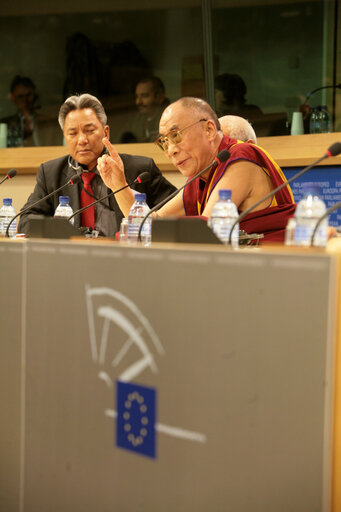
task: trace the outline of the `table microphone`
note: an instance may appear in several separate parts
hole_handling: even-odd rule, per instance
[[[45,200],[57,193],[69,185],[73,185],[80,182],[81,178],[81,173],[80,173],[73,175],[68,181],[68,182],[63,185],[62,186],[43,197],[38,200],[31,205],[27,207],[22,210],[11,219],[8,225],[6,230],[5,237],[9,237],[9,228],[13,221],[20,215],[21,215],[27,211],[32,209],[35,206]]]
[[[280,185],[241,213],[233,224],[230,231],[228,244],[231,244],[232,240],[232,234],[233,230],[238,223],[256,207],[260,205],[264,201],[269,198],[275,195],[276,193],[308,171],[322,161],[327,158],[334,156],[336,156],[341,153],[341,142],[334,142],[328,149],[324,155],[317,160],[312,164],[306,167],[297,173],[291,178]]]
[[[310,92],[308,92],[305,100],[303,104],[304,105],[305,105],[313,94],[318,91],[330,88],[334,89],[338,88],[341,89],[341,83],[339,84],[335,84],[331,85],[321,86],[317,88]]]
[[[18,172],[14,169],[11,169],[2,180],[0,183],[1,184],[8,179],[10,179],[14,177],[17,173]]]
[[[141,241],[141,234],[143,226],[147,218],[154,212],[158,210],[165,204],[171,200],[174,197],[182,190],[214,165],[218,166],[219,164],[228,160],[230,156],[230,152],[226,149],[220,151],[214,160],[205,168],[188,181],[181,187],[168,196],[163,200],[151,209],[143,219],[140,225],[138,233],[138,241]]]
[[[149,172],[142,172],[136,179],[130,183],[119,189],[115,191],[110,192],[110,193],[103,197],[98,199],[92,203],[82,208],[75,211],[67,220],[69,220],[69,221],[75,216],[81,213],[87,209],[108,198],[129,187],[135,184],[139,184],[144,183],[150,181],[151,176]]]
[[[310,245],[313,246],[314,241],[316,233],[317,233],[319,226],[323,220],[336,210],[340,208],[341,206],[341,201],[339,202],[338,202],[326,210],[326,211],[318,220],[312,233]]]

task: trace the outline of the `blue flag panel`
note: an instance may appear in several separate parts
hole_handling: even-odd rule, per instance
[[[117,446],[139,454],[154,458],[156,457],[156,437],[155,433],[156,415],[156,390],[152,388],[132,383],[128,383],[117,381],[117,413],[116,444]]]

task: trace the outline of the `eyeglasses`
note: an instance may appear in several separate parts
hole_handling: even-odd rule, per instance
[[[187,126],[180,130],[174,131],[170,131],[167,135],[158,137],[155,141],[155,145],[156,143],[163,151],[167,151],[170,143],[175,144],[179,144],[183,141],[183,137],[182,133],[189,128],[201,122],[208,121],[205,119],[201,119]]]

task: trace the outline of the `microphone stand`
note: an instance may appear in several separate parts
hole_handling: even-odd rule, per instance
[[[145,216],[142,221],[140,225],[137,238],[140,243],[142,240],[141,235],[143,226],[148,217],[154,212],[161,208],[162,206],[178,194],[184,187],[181,188],[176,190],[169,196],[168,196],[163,200],[151,209],[149,211]],[[187,181],[186,185],[198,177],[201,173],[197,175],[188,182]]]
[[[338,88],[341,89],[341,82],[340,84],[336,84],[324,86],[319,87],[308,93],[303,104],[303,106],[307,105],[307,103],[311,96],[316,92],[326,89],[334,89]],[[335,129],[335,94],[333,94],[333,103],[332,122],[333,132]]]
[[[272,191],[263,197],[258,201],[241,213],[232,226],[230,231],[228,243],[230,246],[232,242],[232,233],[238,223],[255,208],[261,204],[264,201],[275,195],[275,194],[293,181],[301,176],[325,159],[330,156],[326,153],[319,159],[309,166],[303,169],[297,173],[291,178],[280,185]]]
[[[30,210],[42,201],[47,199],[60,191],[66,187],[66,186],[75,184],[79,182],[81,178],[81,174],[76,174],[70,178],[67,183],[66,183],[60,187],[42,198],[41,198],[23,210],[22,210],[12,218],[8,224],[6,231],[5,236],[9,238],[9,230],[10,226],[17,217]]]
[[[131,185],[127,185],[114,192],[111,192],[101,198],[98,199],[92,203],[74,212],[67,220],[70,221],[72,218],[81,213],[87,209],[108,198],[119,192],[124,189],[130,186]]]
[[[227,149],[223,149],[225,150],[220,151],[216,157],[213,162],[193,177],[182,186],[151,209],[143,219],[140,225],[137,238],[140,243],[142,240],[141,235],[143,226],[148,217],[154,212],[161,208],[165,204],[173,198],[182,190],[214,165],[218,166],[221,163],[227,161],[230,157],[230,153]]]
[[[131,182],[119,189],[114,191],[112,191],[105,196],[101,198],[98,199],[92,203],[74,212],[67,220],[69,221],[75,216],[81,213],[87,209],[106,199],[131,186],[137,183],[142,184],[140,183],[145,183],[150,180],[150,176],[149,172],[146,171],[142,173],[136,178]]]
[[[311,237],[311,241],[310,246],[313,246],[314,242],[315,236],[322,221],[332,213],[341,207],[341,201],[339,202],[338,202],[334,205],[328,209],[326,211],[318,220],[316,224]]]
[[[137,238],[140,243],[142,240],[141,235],[143,226],[148,217],[154,212],[161,208],[161,207],[173,198],[182,190],[193,181],[215,164],[218,165],[218,161],[214,160],[209,167],[204,169],[201,171],[187,182],[180,188],[176,190],[170,195],[168,196],[163,200],[151,209],[143,219],[140,225]]]
[[[282,183],[282,184],[245,210],[245,211],[241,213],[232,226],[230,232],[229,239],[228,243],[231,244],[232,238],[232,232],[236,225],[238,223],[251,211],[260,204],[267,199],[275,195],[279,191],[283,188],[318,164],[325,159],[331,157],[339,155],[341,151],[341,142],[335,142],[329,147],[324,155],[312,164],[305,168],[300,171],[290,179]]]
[[[321,90],[332,88],[332,89],[341,88],[341,84],[335,84],[333,85],[321,86],[308,93],[303,104],[304,105],[306,105],[311,96],[315,93]]]

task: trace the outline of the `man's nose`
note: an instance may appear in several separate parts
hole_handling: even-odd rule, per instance
[[[166,152],[167,156],[171,157],[170,158],[176,154],[179,150],[179,148],[177,144],[173,143],[170,141],[168,141],[168,146]]]
[[[88,138],[86,133],[80,132],[78,136],[78,143],[81,144],[86,144],[88,142]]]

